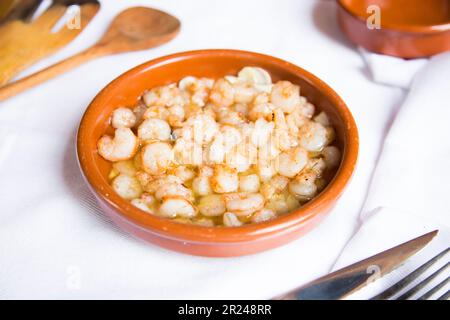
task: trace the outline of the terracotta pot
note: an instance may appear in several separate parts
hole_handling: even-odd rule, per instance
[[[427,57],[450,50],[450,0],[445,0],[338,0],[338,21],[343,31],[352,42],[370,51],[405,58],[414,58]],[[380,29],[370,29],[367,25],[367,20],[375,11],[367,12],[369,7],[375,5],[380,8]]]
[[[255,53],[233,50],[201,50],[174,54],[153,60],[134,68],[120,76],[109,84],[96,96],[87,109],[81,121],[77,138],[77,151],[81,171],[105,212],[121,227],[137,237],[169,249],[189,254],[218,257],[251,254],[279,246],[300,237],[317,224],[334,205],[346,186],[354,170],[358,152],[358,133],[353,117],[342,100],[334,91],[318,78],[299,67],[273,57]],[[320,109],[327,112],[336,129],[337,141],[343,153],[341,164],[333,180],[318,196],[300,209],[268,222],[237,227],[204,227],[179,223],[143,212],[118,196],[108,183],[107,176],[112,165],[98,155],[96,144],[101,135],[110,130],[108,118],[113,110],[120,106],[133,106],[146,89],[175,82],[189,75],[216,78],[231,74],[236,74],[243,66],[259,66],[269,71],[274,81],[284,79],[300,85],[302,93]]]

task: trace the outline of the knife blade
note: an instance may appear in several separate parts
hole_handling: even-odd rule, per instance
[[[437,234],[439,230],[435,230],[387,250],[365,259],[315,280],[307,284],[275,298],[277,300],[328,300],[341,299],[367,285],[373,278],[375,270],[377,272],[377,276],[382,277],[390,272],[411,256],[420,250],[430,242]]]

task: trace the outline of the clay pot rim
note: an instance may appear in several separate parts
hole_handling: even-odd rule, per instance
[[[395,31],[404,33],[419,34],[438,33],[448,31],[450,30],[450,21],[446,23],[441,24],[423,25],[401,24],[391,23],[383,23],[383,19],[381,19],[381,27],[380,31],[385,30]],[[366,17],[354,13],[346,3],[343,2],[346,0],[338,0],[337,2],[340,7],[350,15],[355,18],[359,20],[360,22],[365,24],[367,19]]]
[[[289,233],[293,229],[297,229],[320,213],[324,207],[337,200],[349,181],[354,171],[358,157],[359,139],[358,132],[355,121],[343,100],[324,82],[309,72],[293,64],[271,56],[247,51],[224,49],[204,49],[177,53],[157,58],[139,65],[122,74],[112,81],[98,93],[89,105],[82,118],[79,127],[77,137],[77,155],[80,169],[92,190],[110,207],[116,210],[123,219],[146,231],[153,232],[163,237],[189,242],[206,243],[242,243],[265,239],[283,233]],[[133,79],[134,75],[144,72],[148,72],[153,68],[176,61],[192,58],[215,56],[221,56],[250,57],[265,61],[279,68],[286,70],[308,81],[330,100],[344,121],[346,145],[342,151],[342,161],[333,179],[319,195],[301,208],[270,221],[236,227],[206,227],[175,222],[168,219],[145,213],[118,196],[104,179],[97,168],[92,153],[93,153],[82,140],[88,138],[89,126],[95,123],[96,115],[94,110],[101,107],[111,88],[125,81]]]

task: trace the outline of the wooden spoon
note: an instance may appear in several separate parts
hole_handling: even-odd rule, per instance
[[[176,18],[164,12],[155,9],[143,7],[134,7],[125,10],[115,17],[109,28],[100,41],[91,47],[71,57],[49,67],[10,84],[8,84],[0,88],[0,100],[4,100],[73,68],[89,60],[102,56],[119,53],[147,49],[166,43],[175,37],[180,29],[180,21]]]

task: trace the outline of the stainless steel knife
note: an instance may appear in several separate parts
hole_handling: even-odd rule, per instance
[[[439,232],[436,230],[387,250],[327,275],[291,291],[286,294],[273,298],[279,300],[328,300],[341,299],[367,285],[373,277],[373,270],[377,271],[379,277],[386,275],[397,267],[403,262],[430,242],[436,235]]]

